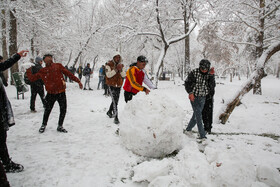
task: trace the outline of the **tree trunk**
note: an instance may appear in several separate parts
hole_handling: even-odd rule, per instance
[[[9,54],[10,56],[16,53],[17,53],[17,21],[15,16],[13,12],[14,10],[10,10],[10,21],[9,38]],[[11,70],[11,76],[14,72],[18,72],[19,71],[19,67],[17,62],[16,64],[13,65],[10,70]],[[12,78],[11,80],[11,84],[14,85]],[[15,0],[10,0],[13,1],[17,1]]]
[[[5,61],[8,57],[7,45],[6,32],[6,12],[5,10],[6,6],[4,6],[1,12],[2,16],[0,17],[2,17],[1,21],[2,23],[1,28],[2,26],[2,52],[3,58]],[[7,81],[9,76],[8,74],[8,70],[6,70],[2,73],[4,73],[4,77],[5,77]],[[1,4],[4,4],[3,0],[0,0]]]
[[[259,3],[260,9],[260,13],[261,17],[259,18],[260,32],[258,34],[257,42],[259,45],[260,46],[256,48],[257,54],[257,58],[258,58],[262,55],[263,51],[264,31],[264,19],[265,9],[264,11],[265,4],[265,0],[259,0],[260,4]],[[253,94],[262,95],[261,84],[261,80],[256,80],[255,84],[253,88]]]
[[[267,50],[258,60],[256,64],[257,69],[254,71],[250,77],[247,82],[242,88],[236,95],[236,96],[231,102],[226,105],[226,109],[223,113],[219,115],[220,122],[223,124],[225,124],[232,112],[237,105],[241,100],[243,96],[247,93],[253,88],[253,84],[255,81],[259,81],[265,76],[264,69],[266,63],[271,57],[273,55],[277,52],[280,51],[280,42],[279,42],[274,45],[270,46]]]
[[[185,39],[185,55],[184,72],[184,76],[187,77],[187,76],[191,70],[190,63],[190,41],[189,34]],[[187,7],[186,8],[187,2],[189,0],[186,0],[185,5],[183,5],[184,7],[184,16],[183,14],[184,20],[184,31],[186,35],[189,31],[189,18],[188,14]],[[183,78],[184,80],[184,77]]]

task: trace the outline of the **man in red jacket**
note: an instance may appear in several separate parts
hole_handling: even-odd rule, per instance
[[[141,55],[137,59],[137,63],[132,64],[126,74],[126,80],[124,85],[123,88],[125,90],[124,93],[125,102],[127,103],[128,101],[132,100],[133,96],[137,94],[140,91],[142,91],[146,93],[147,94],[149,94],[150,90],[147,88],[143,86],[142,87],[143,82],[151,89],[156,89],[156,87],[148,77],[144,69],[148,61],[146,57]]]
[[[52,55],[48,54],[45,55],[44,55],[43,59],[46,65],[46,67],[41,69],[38,73],[34,74],[32,74],[31,70],[27,70],[27,75],[30,81],[32,82],[41,79],[43,80],[47,94],[45,98],[46,104],[43,119],[42,125],[39,130],[40,134],[44,132],[47,125],[48,119],[53,107],[56,100],[59,104],[60,108],[60,113],[57,130],[59,132],[67,133],[67,132],[63,127],[63,122],[66,114],[66,110],[67,106],[65,90],[66,90],[66,83],[63,77],[63,74],[67,76],[72,80],[78,83],[81,90],[83,86],[79,79],[75,76],[63,66],[59,63],[54,63],[53,60]]]

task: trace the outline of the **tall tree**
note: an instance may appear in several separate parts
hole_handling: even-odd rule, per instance
[[[2,54],[4,59],[7,59],[8,58],[7,43],[7,39],[6,35],[7,37],[6,30],[6,13],[5,9],[7,8],[6,3],[4,3],[4,0],[2,0],[0,1],[2,6],[1,13],[1,20],[2,26],[1,24],[2,31],[1,36],[2,34]],[[6,79],[7,81],[8,79],[8,70],[6,70],[4,71],[4,75]]]
[[[9,55],[11,55],[17,52],[17,20],[15,16],[15,8],[12,6],[9,12],[10,18],[9,38]],[[11,76],[14,73],[19,71],[19,67],[17,62],[16,64],[13,65],[10,70],[11,70]],[[11,4],[15,6],[16,0],[11,0]],[[12,80],[11,78],[11,84],[14,84]]]

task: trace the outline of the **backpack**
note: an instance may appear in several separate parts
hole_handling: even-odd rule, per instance
[[[31,84],[31,81],[28,79],[27,74],[25,71],[24,76],[24,82],[29,85]],[[32,73],[32,69],[31,67],[31,71]]]

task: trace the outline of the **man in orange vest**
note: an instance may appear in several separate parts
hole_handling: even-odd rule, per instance
[[[143,82],[151,89],[156,89],[156,87],[148,77],[145,71],[144,70],[145,67],[148,62],[147,58],[144,56],[139,56],[137,59],[137,63],[132,64],[126,74],[126,80],[123,88],[125,89],[124,94],[125,102],[132,100],[133,96],[137,94],[140,91],[142,91],[146,93],[147,94],[149,94],[150,90],[147,88],[143,86],[142,87]]]

